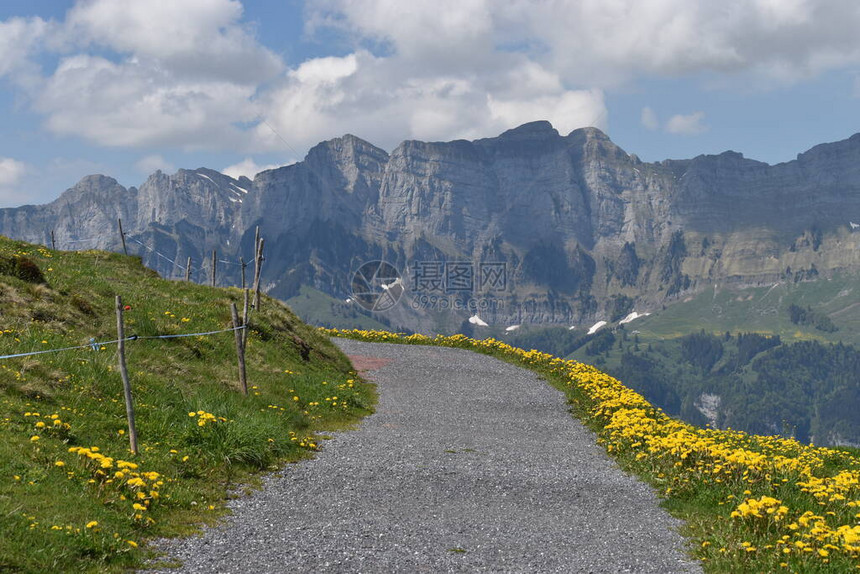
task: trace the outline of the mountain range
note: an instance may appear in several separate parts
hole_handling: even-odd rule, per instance
[[[404,296],[397,306],[376,315],[393,326],[428,332],[453,331],[471,315],[498,326],[527,323],[577,325],[653,311],[713,288],[802,282],[860,270],[860,150],[860,133],[844,141],[818,145],[789,162],[770,166],[733,152],[646,164],[619,147],[597,128],[583,128],[562,136],[547,122],[538,120],[485,140],[440,142],[405,141],[389,153],[351,134],[313,146],[302,162],[236,179],[211,169],[181,170],[172,175],[155,172],[139,187],[124,188],[108,175],[89,175],[47,205],[0,209],[0,235],[50,245],[52,231],[57,248],[122,250],[116,220],[121,219],[130,249],[165,277],[184,278],[186,259],[191,256],[195,280],[207,282],[212,249],[219,253],[219,284],[239,283],[239,256],[251,261],[256,228],[267,241],[262,287],[272,295],[286,300],[308,287],[342,300],[353,299],[353,275],[366,261],[385,260],[401,272]]]

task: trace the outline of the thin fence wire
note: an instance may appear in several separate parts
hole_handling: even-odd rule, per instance
[[[145,249],[151,252],[176,266],[177,267],[185,271],[186,267],[187,266],[181,265],[171,258],[148,246],[142,242],[135,238],[129,237],[128,239],[140,245]],[[192,268],[192,271],[196,271],[201,270],[198,268]]]
[[[248,325],[241,325],[239,326],[225,329],[202,332],[164,335],[146,336],[133,335],[120,339],[99,342],[92,339],[89,343],[81,345],[21,353],[5,355],[0,355],[0,360],[25,357],[30,356],[90,348],[97,350],[102,346],[119,343],[121,340],[125,342],[144,340],[169,339],[186,337],[205,336],[228,332],[232,332],[246,329]]]
[[[103,236],[94,237],[82,239],[68,240],[56,241],[56,243],[61,244],[71,244],[89,242],[93,242],[103,238]]]
[[[148,251],[170,263],[179,269],[185,271],[187,267],[136,238],[126,235],[127,239],[141,246]],[[88,238],[67,240],[56,240],[57,245],[66,245],[93,242],[105,239],[107,236],[97,236]],[[242,263],[237,262],[224,259],[217,259],[217,263],[239,267],[243,267]],[[200,272],[209,271],[209,267],[199,266],[192,266],[190,272]],[[244,267],[248,267],[250,262],[246,261]],[[252,257],[249,261],[253,261]]]

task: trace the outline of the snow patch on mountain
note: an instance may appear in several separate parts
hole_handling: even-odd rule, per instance
[[[601,320],[596,323],[588,330],[587,335],[591,335],[595,333],[607,324],[607,321]]]

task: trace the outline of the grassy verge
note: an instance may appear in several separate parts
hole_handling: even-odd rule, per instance
[[[495,339],[475,340],[460,335],[431,338],[421,335],[404,336],[380,331],[325,331],[330,334],[371,341],[448,346],[478,351],[533,369],[566,394],[577,416],[596,432],[600,444],[626,469],[652,484],[662,496],[668,510],[685,521],[685,534],[691,542],[691,554],[701,561],[707,573],[852,571],[860,566],[860,462],[855,451],[811,447],[785,438],[750,435],[742,432],[698,428],[669,417],[620,382],[590,366],[535,351],[517,349]]]
[[[283,305],[264,297],[261,310],[251,313],[247,347],[248,397],[239,392],[234,338],[231,332],[175,339],[129,341],[125,349],[135,401],[140,452],[136,457],[129,449],[124,403],[114,344],[0,360],[0,571],[43,572],[47,571],[116,572],[142,565],[150,556],[144,543],[150,538],[183,534],[222,515],[227,493],[238,484],[253,483],[256,474],[311,455],[319,446],[318,430],[348,426],[370,411],[374,402],[373,388],[357,380],[349,362],[325,336],[303,324]],[[230,327],[229,301],[241,301],[241,291],[166,281],[141,266],[139,259],[100,252],[59,252],[0,238],[0,356],[59,348],[116,339],[115,293],[124,297],[127,335],[146,336],[214,331]]]

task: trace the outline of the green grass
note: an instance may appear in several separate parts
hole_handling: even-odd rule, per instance
[[[324,336],[302,323],[286,306],[264,296],[260,311],[251,313],[246,355],[249,396],[239,390],[234,333],[165,340],[129,341],[125,349],[135,405],[140,454],[131,454],[115,344],[0,361],[0,571],[41,572],[49,571],[116,572],[140,566],[151,556],[144,543],[151,538],[186,534],[221,517],[228,494],[238,484],[253,484],[259,473],[312,455],[322,440],[315,431],[348,427],[372,409],[376,397],[371,386],[358,381],[347,358]],[[241,291],[163,280],[134,258],[100,252],[60,252],[0,238],[0,261],[29,260],[37,266],[46,280],[19,272],[21,265],[0,265],[0,355],[73,346],[116,339],[115,294],[130,308],[125,313],[126,334],[149,335],[211,331],[230,327],[229,302],[241,303]],[[302,359],[302,347],[311,351]]]
[[[386,325],[363,313],[356,303],[347,303],[304,284],[298,294],[286,300],[287,305],[304,321],[313,325],[335,328],[386,329]]]
[[[626,324],[628,331],[637,330],[643,342],[675,338],[703,329],[712,333],[758,332],[764,334],[778,334],[787,342],[814,339],[833,342],[840,341],[860,345],[860,289],[857,276],[838,274],[832,278],[800,283],[781,283],[768,287],[732,288],[711,289],[697,295],[672,304],[650,316]],[[790,323],[788,309],[791,304],[811,307],[829,316],[839,329],[833,333],[825,333],[808,326],[800,326]]]

